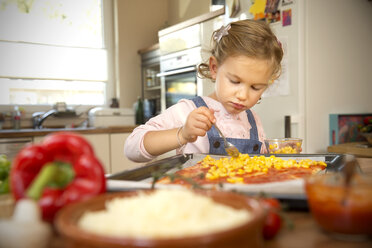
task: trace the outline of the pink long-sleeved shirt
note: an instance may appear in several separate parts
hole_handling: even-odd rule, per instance
[[[124,154],[131,160],[137,162],[147,162],[157,157],[148,153],[144,147],[143,141],[145,134],[149,131],[164,130],[177,128],[185,124],[187,117],[196,107],[192,100],[183,99],[176,104],[167,109],[161,114],[152,118],[146,123],[135,128],[131,134],[127,139],[124,146]],[[215,114],[217,125],[225,136],[232,138],[249,139],[251,126],[249,123],[246,112],[244,111],[236,115],[229,114],[221,103],[209,97],[202,97],[210,109],[215,110]],[[192,143],[187,143],[181,150],[177,148],[177,154],[184,153],[209,153],[209,143],[208,136],[206,135],[202,137],[198,137],[196,141]],[[265,135],[262,124],[257,114],[251,110],[255,119],[258,132],[259,139],[263,144],[261,147],[261,153],[266,152],[265,143],[264,145]]]

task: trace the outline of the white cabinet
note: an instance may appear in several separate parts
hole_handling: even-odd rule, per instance
[[[100,160],[104,167],[105,171],[105,173],[109,173],[111,172],[110,159],[110,145],[109,134],[80,134],[88,140],[93,147],[93,148],[98,159]],[[35,136],[33,139],[33,143],[38,143],[45,137],[43,136]]]
[[[45,136],[34,136],[33,138],[33,142],[34,144],[39,143],[42,141]]]
[[[146,163],[137,163],[133,162],[127,158],[124,154],[124,144],[126,140],[131,133],[119,133],[115,134],[110,134],[111,138],[111,172],[114,173],[139,167],[140,166],[142,166]],[[173,150],[157,157],[156,160],[157,160],[176,155],[176,150]]]
[[[110,134],[111,146],[110,152],[111,158],[111,173],[114,173],[118,172],[135,168],[140,166],[144,164],[142,163],[137,163],[133,162],[127,158],[124,154],[124,144],[126,140],[131,133],[116,133],[114,134]]]
[[[103,165],[106,173],[114,173],[136,168],[144,165],[146,163],[136,163],[128,159],[124,154],[124,145],[126,140],[131,133],[129,132],[127,133],[114,133],[92,134],[80,134],[88,140],[93,147],[96,155]],[[158,156],[157,160],[172,156],[176,154],[174,150],[169,152],[162,155]],[[46,136],[35,136],[33,139],[33,143],[39,143]]]
[[[82,136],[84,137],[90,142],[94,149],[96,155],[103,165],[105,170],[105,173],[111,173],[111,167],[110,150],[109,135],[107,134],[83,134]]]

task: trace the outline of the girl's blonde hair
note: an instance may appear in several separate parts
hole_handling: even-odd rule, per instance
[[[211,55],[216,58],[218,65],[221,65],[227,57],[234,56],[238,56],[242,55],[251,58],[269,60],[272,62],[273,80],[279,77],[281,72],[281,62],[283,55],[283,51],[281,45],[267,23],[263,21],[247,20],[240,20],[242,21],[233,22],[229,24],[231,26],[227,35],[223,35],[220,39],[213,39],[219,34],[219,30],[214,31],[211,40],[212,44]],[[198,73],[200,77],[212,79],[210,73],[208,63],[202,63],[198,65]]]

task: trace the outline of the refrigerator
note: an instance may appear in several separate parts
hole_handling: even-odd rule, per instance
[[[227,2],[224,21],[226,23],[239,19],[267,17],[272,29],[283,45],[284,50],[283,67],[283,74],[263,96],[262,101],[253,108],[261,118],[267,138],[276,138],[283,137],[285,133],[285,122],[286,116],[290,117],[291,136],[303,139],[303,153],[321,153],[326,152],[329,145],[330,126],[330,115],[335,114],[351,114],[372,113],[372,104],[370,96],[372,91],[372,85],[370,77],[372,52],[372,34],[371,30],[372,22],[372,2],[363,0],[257,0],[253,1],[236,0]],[[267,5],[272,10],[271,14],[265,15]],[[280,20],[276,22],[275,17],[280,15]]]

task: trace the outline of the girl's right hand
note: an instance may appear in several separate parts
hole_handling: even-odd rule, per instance
[[[188,116],[185,124],[181,132],[182,139],[186,141],[185,143],[188,142],[194,142],[197,138],[199,136],[205,136],[207,132],[212,126],[216,121],[214,114],[214,110],[208,108],[203,106],[196,109],[191,112]]]

